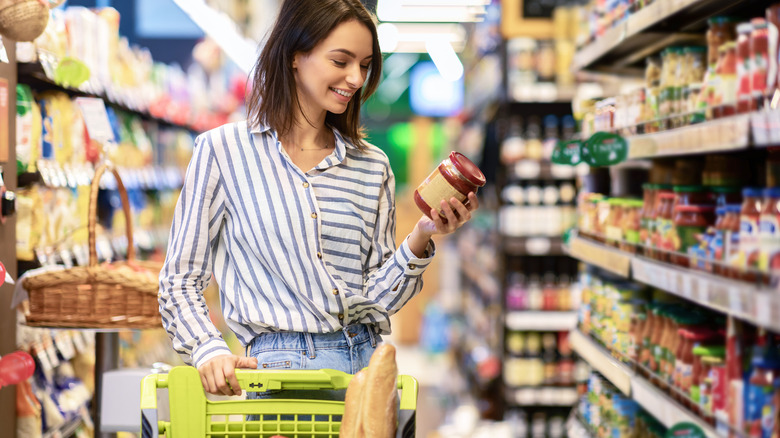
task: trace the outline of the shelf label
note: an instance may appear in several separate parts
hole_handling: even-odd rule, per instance
[[[573,141],[558,142],[552,154],[551,161],[556,164],[575,166],[581,162],[582,150],[582,142],[578,140],[571,140]]]
[[[104,101],[98,98],[77,97],[76,101],[82,113],[90,138],[101,143],[111,142],[115,141],[114,133],[110,123]]]
[[[617,164],[626,160],[628,153],[628,142],[621,136],[613,133],[599,132],[589,138],[584,144],[581,149],[581,160],[586,163],[592,166],[608,166]]]
[[[675,425],[671,428],[668,429],[665,435],[665,438],[706,438],[706,435],[702,429],[698,425],[688,422],[683,422]]]
[[[599,267],[624,277],[628,277],[630,272],[631,258],[629,255],[625,255],[615,250],[604,248],[600,244],[591,243],[584,239],[580,238],[574,238],[571,245],[571,250],[572,256],[585,262]]]

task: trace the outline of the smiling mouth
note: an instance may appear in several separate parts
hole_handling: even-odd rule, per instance
[[[355,93],[349,93],[345,91],[343,91],[339,89],[333,88],[331,87],[330,89],[340,95],[345,97],[349,98]]]

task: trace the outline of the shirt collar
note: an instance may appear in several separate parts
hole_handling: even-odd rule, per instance
[[[346,152],[346,149],[357,149],[357,147],[350,141],[343,137],[339,131],[335,128],[331,128],[335,136],[336,153],[338,160],[342,161]],[[264,133],[270,131],[276,139],[278,137],[275,130],[274,130],[268,125],[264,123],[259,123],[258,125],[252,128],[250,132],[254,134],[257,133]]]

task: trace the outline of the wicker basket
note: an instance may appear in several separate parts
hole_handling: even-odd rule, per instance
[[[157,300],[158,280],[161,264],[157,263],[136,261],[133,243],[132,223],[127,192],[116,170],[112,167],[102,165],[97,168],[91,187],[88,222],[89,244],[89,265],[32,275],[23,280],[23,286],[29,292],[30,312],[26,317],[28,325],[34,326],[80,328],[109,328],[113,329],[132,328],[158,328],[162,326]],[[127,261],[98,264],[96,249],[96,209],[100,178],[107,169],[114,174],[121,198],[126,221],[126,231],[128,243]]]
[[[2,0],[0,3],[0,34],[17,41],[33,41],[44,32],[49,19],[49,9],[43,4],[37,0]]]

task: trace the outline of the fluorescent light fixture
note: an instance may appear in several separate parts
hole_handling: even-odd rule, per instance
[[[491,4],[491,0],[397,0],[397,3],[403,6],[449,6],[453,7],[460,6],[487,6]]]
[[[251,40],[242,36],[235,22],[223,12],[216,10],[209,6],[202,0],[173,0],[202,30],[205,34],[212,38],[231,60],[247,75],[251,72],[257,58],[257,44]]]
[[[440,40],[448,42],[453,50],[459,52],[463,50],[466,44],[467,34],[465,27],[458,23],[429,23],[425,24],[411,23],[381,23],[377,28],[381,50],[385,53],[393,52],[400,53],[427,53],[426,42],[432,39]]]
[[[463,76],[464,68],[460,60],[449,42],[442,39],[431,38],[426,43],[426,47],[427,51],[439,72],[444,79],[453,82],[458,80]]]
[[[486,8],[484,4],[472,5],[476,0],[469,1],[467,5],[462,1],[455,0],[448,2],[438,1],[432,2],[418,1],[408,5],[405,1],[391,0],[379,0],[377,6],[377,15],[380,21],[403,22],[471,22],[482,21],[486,13]]]

